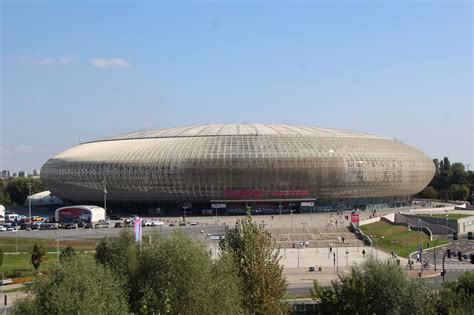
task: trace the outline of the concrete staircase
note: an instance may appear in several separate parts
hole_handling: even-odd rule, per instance
[[[271,230],[274,241],[282,248],[292,248],[294,243],[297,247],[301,241],[308,241],[310,247],[328,247],[332,244],[338,243],[338,236],[341,236],[341,241],[340,245],[343,245],[342,238],[344,236],[344,244],[348,244],[350,246],[363,246],[363,242],[356,237],[356,235],[351,232],[348,227],[322,227],[318,228],[276,228]]]

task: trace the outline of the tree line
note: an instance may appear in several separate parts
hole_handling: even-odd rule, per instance
[[[352,267],[349,273],[341,275],[337,281],[332,281],[331,287],[322,287],[316,281],[312,290],[312,298],[318,302],[315,314],[442,314],[474,314],[474,272],[468,272],[460,276],[457,280],[443,283],[441,290],[433,290],[420,279],[408,279],[401,266],[395,263],[389,263],[371,258],[361,265]]]
[[[178,231],[167,237],[158,233],[145,237],[141,245],[136,242],[131,232],[123,231],[118,237],[105,239],[98,242],[94,256],[76,253],[73,249],[64,250],[60,257],[60,268],[45,275],[38,275],[34,281],[28,296],[14,305],[14,314],[216,314],[284,314],[288,312],[287,304],[281,302],[286,290],[286,281],[270,233],[249,217],[238,222],[234,228],[227,229],[225,239],[220,243],[221,251],[220,260],[212,261],[206,245],[193,240],[190,236]],[[36,270],[43,254],[37,247],[32,253],[32,261]]]
[[[124,231],[117,238],[103,239],[97,243],[95,255],[80,254],[70,247],[63,250],[59,258],[60,266],[58,270],[36,277],[27,297],[15,303],[13,314],[26,314],[288,314],[290,309],[284,298],[286,283],[279,260],[279,253],[275,252],[270,233],[249,217],[238,222],[235,227],[226,230],[226,238],[219,244],[222,251],[219,261],[211,261],[207,247],[181,232],[176,232],[168,237],[155,233],[141,245],[136,243],[131,232]],[[327,287],[321,286],[316,280],[310,296],[316,301],[315,314],[474,314],[474,272],[467,272],[454,281],[444,283],[440,290],[433,290],[420,279],[409,279],[398,264],[375,259],[370,257],[362,264],[354,266]],[[32,263],[37,271],[45,252],[36,244],[32,256]]]
[[[31,178],[17,177],[19,178],[3,179],[0,180],[0,205],[8,206],[23,205],[25,201],[29,194],[29,189],[28,184],[31,183],[31,195],[45,190],[46,189],[42,181],[38,178]]]
[[[415,196],[416,197],[431,199],[452,200],[470,201],[472,204],[472,195],[474,191],[474,171],[467,171],[463,163],[451,163],[446,156],[442,160],[434,159],[433,162],[435,166],[435,175],[429,184],[425,189]]]

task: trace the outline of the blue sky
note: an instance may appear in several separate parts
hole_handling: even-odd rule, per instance
[[[376,2],[347,1],[334,3],[317,1],[309,2],[177,2],[47,1],[1,1],[1,116],[0,169],[12,170],[40,168],[48,158],[82,141],[138,130],[206,123],[250,122],[300,124],[347,129],[393,137],[422,150],[433,158],[447,156],[456,161],[473,164],[473,78],[472,73],[473,7],[470,2],[414,2],[404,1]]]

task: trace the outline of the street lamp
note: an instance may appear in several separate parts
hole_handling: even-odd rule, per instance
[[[437,241],[440,239],[436,239],[434,245],[433,251],[434,259],[434,268],[435,272],[437,270],[436,263],[436,249]]]
[[[28,202],[29,206],[29,222],[31,225],[31,191],[32,183],[30,182],[27,183],[29,190]]]
[[[185,206],[183,207],[184,215],[184,222],[186,225],[186,213],[187,207]]]
[[[447,239],[449,239],[449,235],[448,224],[448,214],[446,214],[446,235]]]
[[[422,228],[422,222],[421,218],[418,218],[418,224],[419,222],[418,229],[417,240],[418,244],[418,248],[420,259],[421,264],[421,268],[420,270],[422,274],[423,272],[423,253],[422,244],[420,244],[420,232]]]
[[[293,218],[294,214],[294,210],[290,210],[290,215],[291,217],[292,229],[294,225],[293,222],[294,224]]]
[[[104,209],[107,214],[107,207],[106,203],[107,189],[106,190],[107,181],[105,180],[102,181],[103,186],[104,200]]]

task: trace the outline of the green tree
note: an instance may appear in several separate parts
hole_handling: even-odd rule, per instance
[[[9,196],[12,202],[16,204],[22,205],[25,201],[29,194],[29,190],[28,183],[31,183],[31,193],[33,194],[46,190],[41,180],[37,178],[21,178],[15,178],[7,181],[5,188],[5,191]]]
[[[140,293],[133,290],[134,282],[136,276],[138,265],[140,247],[135,241],[132,232],[125,230],[119,234],[118,238],[108,239],[103,239],[97,244],[95,257],[96,261],[104,265],[109,268],[122,280],[125,285],[125,291],[130,299],[130,305],[140,297]]]
[[[4,253],[2,249],[0,249],[0,267],[4,266],[3,265],[3,263]]]
[[[438,314],[467,314],[474,311],[474,272],[470,271],[460,276],[457,280],[444,283],[443,287],[438,296],[436,308]]]
[[[428,187],[418,194],[417,197],[424,198],[432,198],[436,194],[435,198],[443,200],[453,199],[456,200],[470,200],[472,203],[472,196],[474,189],[474,176],[472,171],[467,171],[462,163],[453,163],[452,166],[447,156],[443,160],[439,161],[436,159],[432,160],[435,166],[435,174]]]
[[[68,246],[62,250],[60,254],[59,259],[60,263],[63,264],[63,262],[67,259],[71,258],[71,257],[76,255],[77,254],[73,247],[69,246]]]
[[[449,191],[450,195],[450,199],[455,200],[467,200],[467,198],[469,195],[469,188],[467,185],[453,184],[452,186],[451,184]]]
[[[37,272],[41,264],[44,260],[46,255],[46,251],[42,246],[35,244],[34,243],[33,252],[32,250],[31,260],[32,264],[35,269]]]
[[[419,193],[419,197],[422,198],[431,199],[435,199],[438,197],[438,193],[436,189],[432,186],[427,186],[423,191]]]
[[[225,239],[220,243],[221,253],[221,259],[228,259],[234,263],[235,267],[238,271],[238,276],[241,282],[241,287],[242,305],[247,312],[255,314],[280,314],[286,312],[286,306],[281,303],[284,294],[286,289],[286,280],[283,275],[283,268],[279,262],[280,260],[278,251],[275,251],[275,247],[271,237],[271,233],[265,230],[264,226],[256,224],[250,215],[244,219],[238,220],[235,227],[226,229]]]
[[[467,175],[464,164],[460,163],[453,163],[451,167],[452,174],[450,179],[450,183],[453,184],[457,184],[461,185],[466,184],[466,175]]]
[[[123,286],[128,297],[132,312],[139,314],[159,314],[163,313],[186,314],[220,314],[224,310],[230,314],[241,314],[239,284],[233,265],[223,259],[216,263],[212,262],[203,244],[197,243],[192,240],[185,234],[177,232],[168,237],[164,237],[158,234],[152,235],[151,242],[143,243],[141,247],[135,243],[132,233],[124,232],[118,238],[101,240],[96,249],[96,260],[105,266],[123,280]]]
[[[373,259],[368,259],[365,263],[359,266],[352,267],[350,273],[339,275],[339,281],[332,281],[332,288],[321,287],[316,280],[312,292],[313,299],[319,302],[318,306],[321,314],[327,314],[432,314],[434,310],[434,301],[430,289],[418,280],[408,280],[401,267],[392,263],[388,263]]]
[[[89,256],[83,255],[74,255],[65,259],[61,268],[54,273],[39,277],[35,279],[30,293],[28,297],[15,303],[13,311],[14,314],[27,314],[31,315],[40,314],[127,314],[129,313],[129,308],[126,297],[119,279],[116,278],[112,271],[101,265],[96,263]]]

